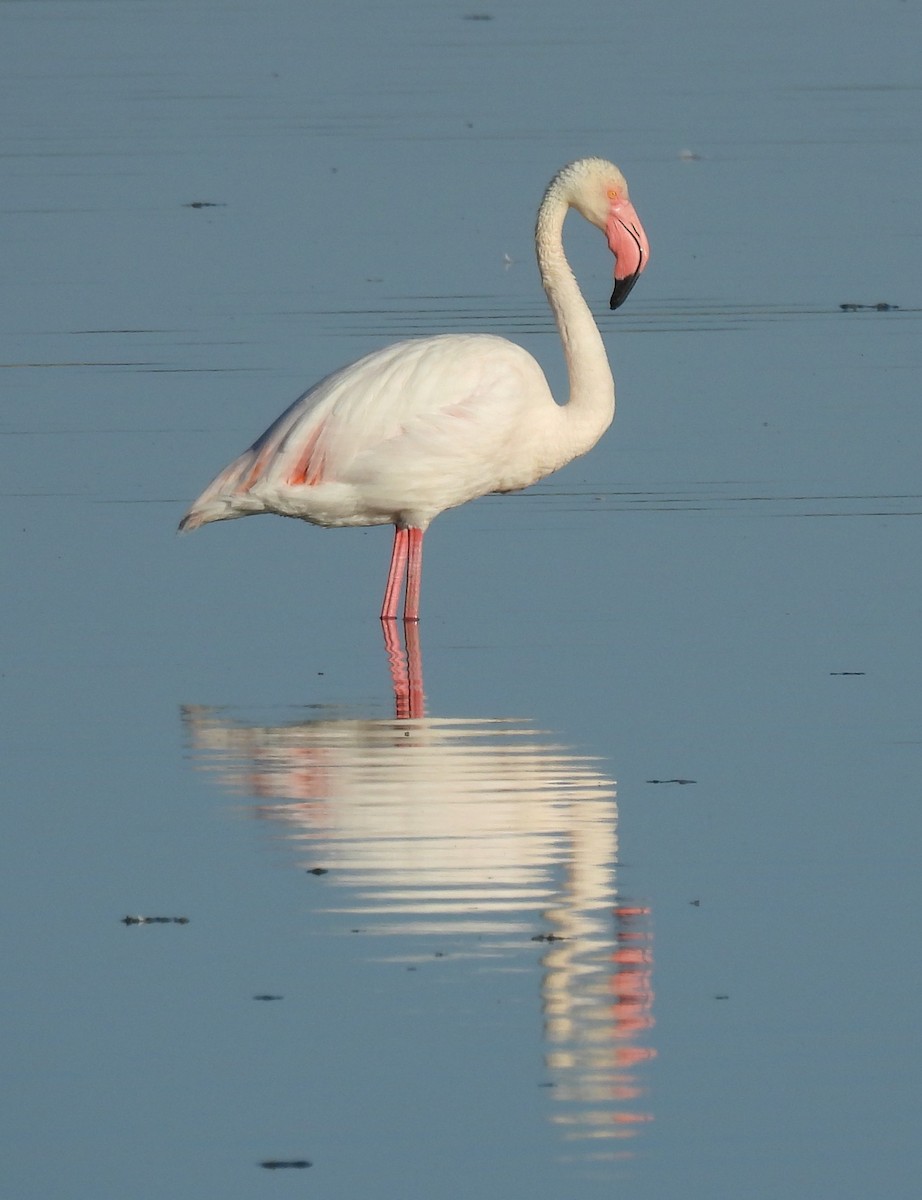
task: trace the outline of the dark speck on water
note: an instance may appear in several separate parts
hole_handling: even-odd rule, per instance
[[[844,303],[840,303],[840,309],[845,312],[855,312],[860,310],[873,311],[894,311],[899,309],[898,305],[892,304],[885,302],[878,302],[874,304]]]
[[[687,785],[696,783],[697,781],[692,779],[678,778],[674,778],[670,779],[649,779],[645,782],[649,784],[668,784]]]
[[[257,1001],[279,1001],[283,999],[283,996],[274,994],[259,994],[253,996],[253,999]]]
[[[265,1160],[260,1163],[261,1167],[272,1170],[281,1169],[305,1169],[312,1165],[309,1160]]]
[[[313,868],[307,869],[307,873],[314,874],[312,875],[320,876],[328,873],[328,869],[318,866]]]
[[[156,917],[134,916],[127,915],[120,921],[127,926],[134,925],[159,924],[174,924],[183,925],[188,924],[190,919],[186,917]]]

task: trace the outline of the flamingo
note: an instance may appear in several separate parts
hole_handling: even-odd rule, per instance
[[[557,405],[539,363],[519,345],[492,334],[447,334],[404,341],[379,349],[327,376],[295,401],[249,448],[218,475],[181,519],[180,530],[191,531],[209,522],[271,512],[328,527],[394,524],[395,534],[380,620],[396,621],[401,591],[405,589],[404,622],[419,621],[423,534],[438,513],[489,493],[515,491],[529,486],[591,449],[610,425],[615,409],[614,383],[602,338],[566,259],[562,242],[563,221],[571,207],[604,232],[616,262],[610,308],[622,304],[649,260],[649,243],[618,167],[596,157],[579,159],[562,168],[549,183],[536,216],[535,249],[542,283],[562,340],[569,380],[569,403]]]

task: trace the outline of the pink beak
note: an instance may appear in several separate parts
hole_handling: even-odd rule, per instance
[[[649,259],[650,251],[647,236],[632,204],[626,200],[611,204],[606,230],[609,246],[616,259],[615,283],[610,302],[611,309],[616,309],[624,302]]]

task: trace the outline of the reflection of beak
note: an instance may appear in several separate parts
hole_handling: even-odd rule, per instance
[[[612,205],[606,230],[609,246],[616,258],[615,283],[610,302],[611,309],[616,309],[624,302],[649,259],[650,250],[647,236],[632,204],[628,200]]]

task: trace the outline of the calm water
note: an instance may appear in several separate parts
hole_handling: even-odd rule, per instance
[[[325,4],[37,2],[0,4],[4,265],[0,280],[2,637],[5,1196],[84,1200],[285,1194],[418,1198],[911,1197],[919,1176],[920,660],[920,90],[914,4],[663,4]],[[178,541],[172,531],[190,498],[312,380],[372,347],[411,334],[488,328],[523,342],[564,395],[565,371],[531,258],[533,209],[556,167],[587,152],[620,162],[653,245],[653,263],[621,312],[607,313],[611,258],[592,229],[568,224],[567,250],[606,335],[620,392],[616,425],[591,454],[533,490],[444,514],[428,538],[421,641],[403,661],[376,621],[390,540],[387,530],[325,532],[283,520],[233,522]]]

